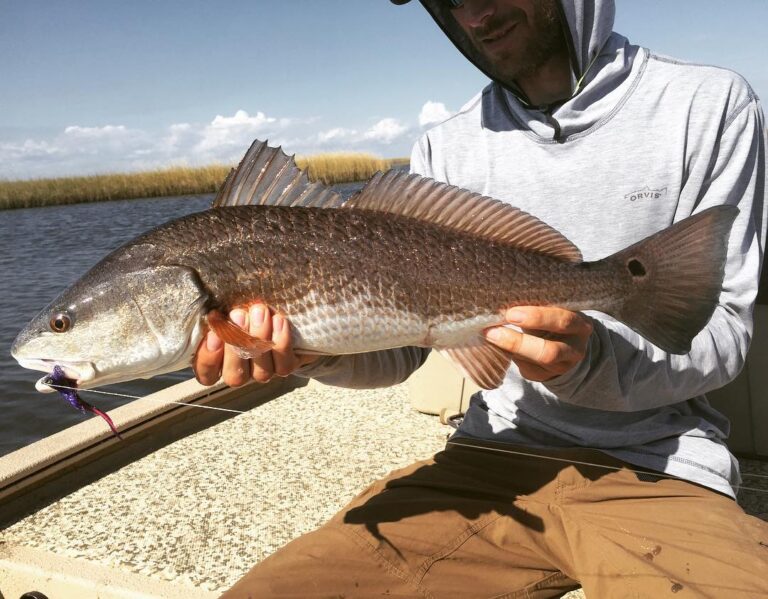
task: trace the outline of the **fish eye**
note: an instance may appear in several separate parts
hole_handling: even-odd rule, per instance
[[[56,313],[51,319],[49,323],[50,328],[53,332],[58,333],[63,333],[67,331],[71,328],[72,323],[72,319],[68,314],[64,313]]]

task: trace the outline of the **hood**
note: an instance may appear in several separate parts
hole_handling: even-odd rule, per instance
[[[522,128],[527,134],[540,141],[561,143],[588,133],[611,118],[633,90],[636,82],[643,72],[647,61],[647,51],[631,44],[626,38],[612,31],[615,13],[614,0],[559,0],[555,3],[559,10],[570,57],[571,71],[571,96],[561,102],[546,106],[532,106],[514,81],[506,81],[476,50],[457,23],[446,3],[439,0],[420,0],[434,19],[461,52],[494,82],[483,92],[482,126],[488,130],[503,131]],[[392,0],[402,4],[408,0]]]
[[[611,36],[614,22],[615,10],[614,0],[557,0],[559,10],[570,57],[572,76],[572,89],[574,94],[578,93],[583,87],[588,74],[601,50]],[[454,18],[446,2],[439,0],[421,0],[422,4],[453,43],[472,63],[493,80],[516,95],[523,103],[528,101],[512,80],[506,80],[474,47]],[[404,3],[400,0],[398,4]]]

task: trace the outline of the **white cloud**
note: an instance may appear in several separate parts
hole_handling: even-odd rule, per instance
[[[238,128],[242,127],[257,128],[266,123],[273,122],[277,119],[267,117],[263,112],[259,111],[255,116],[251,117],[245,110],[240,109],[231,117],[225,117],[221,115],[217,115],[211,123],[211,128]]]
[[[348,129],[341,127],[337,127],[329,130],[318,133],[317,138],[318,143],[323,144],[333,142],[345,141],[355,139],[358,135],[357,131],[352,129]]]
[[[103,139],[117,136],[121,136],[128,133],[128,129],[122,125],[115,126],[111,125],[107,125],[103,127],[92,127],[70,126],[66,127],[64,131],[64,135],[82,139]]]
[[[0,143],[0,157],[17,156],[22,159],[27,158],[39,158],[46,157],[60,153],[62,150],[49,142],[28,139],[19,144],[5,143]]]
[[[108,125],[100,127],[85,127],[74,125],[65,128],[62,132],[50,139],[42,140],[28,139],[20,143],[0,143],[0,177],[9,178],[22,178],[85,174],[108,171],[126,171],[135,169],[133,158],[156,144],[156,140],[145,131],[128,128],[122,125]]]
[[[390,144],[402,136],[408,131],[407,127],[394,118],[386,118],[379,121],[375,124],[367,131],[363,135],[364,139],[386,144]]]
[[[311,154],[320,152],[351,151],[367,152],[387,157],[407,156],[420,130],[414,123],[407,123],[392,117],[381,118],[368,128],[329,124],[320,117],[300,118],[266,114],[261,111],[250,113],[240,108],[230,115],[217,114],[208,122],[180,122],[152,131],[134,128],[121,124],[106,124],[97,126],[74,124],[47,138],[0,142],[0,178],[18,179],[144,170],[182,164],[191,166],[215,163],[236,163],[254,139],[268,139],[271,145],[282,145],[287,153]]]
[[[451,117],[453,113],[448,110],[442,102],[427,101],[422,107],[418,118],[419,124],[423,129],[440,123]]]
[[[277,122],[276,118],[268,117],[261,111],[257,112],[254,116],[250,116],[245,110],[237,110],[233,116],[229,117],[218,115],[201,131],[201,138],[195,148],[196,152],[216,156],[227,155],[231,149],[246,147],[256,137],[264,137],[264,133],[270,130],[278,129],[286,126],[280,124],[276,127],[269,127]]]

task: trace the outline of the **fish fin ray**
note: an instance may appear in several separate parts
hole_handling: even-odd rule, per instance
[[[680,354],[690,351],[692,340],[706,325],[717,306],[722,288],[729,233],[735,218],[739,211],[735,206],[723,205],[710,208],[683,220],[625,249],[594,264],[608,263],[624,276],[631,277],[631,291],[622,302],[603,311],[615,317],[665,351]]]
[[[223,342],[235,347],[241,358],[250,358],[258,356],[270,350],[274,347],[274,343],[270,341],[262,340],[252,336],[242,329],[226,318],[219,311],[210,311],[207,317],[208,324],[212,330],[216,333]]]
[[[236,205],[311,206],[327,208],[339,208],[343,202],[340,195],[329,187],[317,182],[311,183],[305,172],[297,167],[293,156],[286,155],[280,147],[271,147],[265,141],[255,140],[237,167],[230,172],[213,201],[212,207],[232,206]]]
[[[343,208],[357,208],[397,214],[440,225],[456,230],[467,232],[492,241],[512,245],[522,250],[533,251],[573,262],[581,262],[582,258],[580,250],[562,234],[532,215],[498,200],[414,174],[408,174],[402,171],[391,170],[384,173],[380,172],[373,176],[365,186],[344,204]]]
[[[501,385],[512,360],[511,354],[481,337],[477,337],[469,344],[457,347],[440,348],[439,351],[457,365],[464,375],[472,380],[483,389],[494,389]]]
[[[227,175],[212,203],[212,207],[216,207],[222,205],[226,205],[226,198],[232,193],[232,183],[236,172],[236,168],[232,168]]]

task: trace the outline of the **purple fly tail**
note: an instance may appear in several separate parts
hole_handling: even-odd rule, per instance
[[[51,373],[44,382],[52,387],[73,407],[81,412],[90,412],[102,417],[115,435],[122,440],[121,436],[118,432],[112,420],[107,414],[80,398],[77,392],[76,385],[76,381],[67,378],[63,370],[60,366],[56,365]]]
[[[116,437],[122,440],[121,436],[117,430],[111,418],[104,412],[85,401],[80,398],[80,401],[86,411],[88,411],[97,415],[104,419]]]

